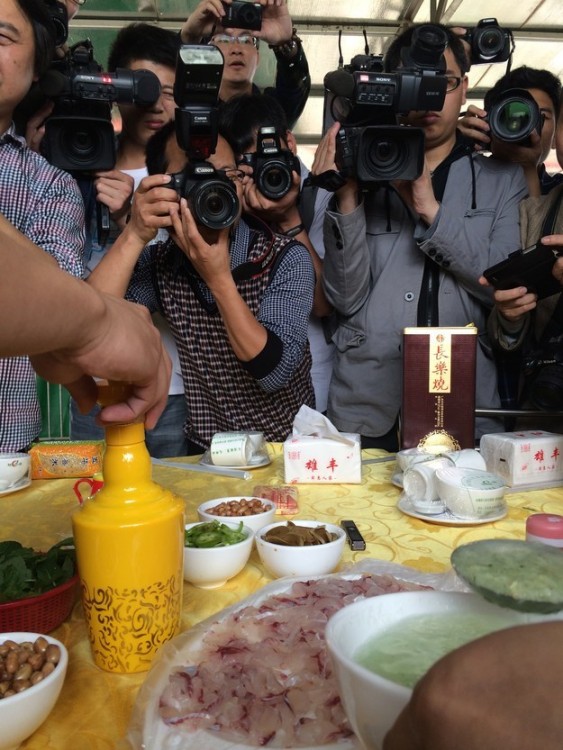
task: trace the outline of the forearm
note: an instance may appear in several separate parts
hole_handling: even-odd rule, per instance
[[[231,276],[223,279],[218,279],[209,284],[225,327],[231,346],[236,357],[243,362],[249,362],[261,353],[266,345],[268,336],[266,329],[255,317],[239,293]]]
[[[3,357],[21,354],[34,354],[77,346],[87,337],[88,332],[104,314],[105,304],[101,297],[83,282],[60,270],[51,257],[33,244],[0,215],[0,255],[2,270],[0,277],[0,297],[3,307],[1,340]]]
[[[104,257],[88,277],[87,283],[100,291],[120,297],[124,297],[137,262],[144,246],[143,241],[126,226]]]

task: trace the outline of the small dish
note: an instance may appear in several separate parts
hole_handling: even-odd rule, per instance
[[[228,468],[246,470],[262,468],[270,464],[272,459],[268,453],[262,453],[254,457],[248,465],[242,465],[222,466],[219,468]],[[215,466],[210,457],[209,451],[206,451],[200,459],[199,463],[205,466]]]
[[[25,476],[20,480],[13,485],[7,488],[0,491],[0,496],[10,494],[26,488],[30,485],[32,480],[29,476]]]
[[[200,521],[211,521],[216,520],[222,522],[238,522],[242,521],[244,525],[250,528],[255,533],[265,526],[273,523],[276,511],[276,504],[272,501],[247,495],[243,496],[223,497],[210,500],[199,505],[197,510]],[[266,510],[258,513],[246,515],[219,515],[209,512],[214,508],[221,504],[226,504],[232,501],[239,503],[242,500],[255,500],[261,503]]]
[[[441,513],[433,515],[425,514],[416,510],[413,505],[409,497],[403,492],[400,497],[397,506],[404,514],[417,519],[440,525],[461,526],[466,526],[479,525],[494,522],[503,518],[508,512],[506,507],[489,516],[472,519],[464,519],[456,516],[447,510]]]

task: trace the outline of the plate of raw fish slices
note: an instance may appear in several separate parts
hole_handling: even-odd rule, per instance
[[[319,577],[278,579],[236,604],[223,610],[176,637],[162,648],[138,694],[127,737],[133,750],[245,750],[251,747],[298,748],[305,750],[361,750],[350,729],[341,704],[324,639],[324,631],[328,618],[340,608],[362,597],[423,588],[450,590],[460,586],[445,574],[426,574],[397,564],[366,558],[344,572]]]

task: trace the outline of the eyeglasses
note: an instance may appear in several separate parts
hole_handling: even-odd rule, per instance
[[[448,76],[446,80],[447,80],[446,89],[446,93],[452,92],[458,88],[463,80],[462,77],[456,76]]]
[[[217,34],[211,39],[211,43],[216,45],[221,44],[227,45],[232,44],[239,44],[257,47],[257,38],[248,34],[242,34],[239,36],[235,36],[227,34]]]
[[[221,170],[217,169],[216,172],[220,175],[225,177],[234,183],[242,182],[246,174],[241,170],[232,168],[231,169]]]
[[[77,5],[81,6],[85,4],[86,2],[86,0],[73,0]]]

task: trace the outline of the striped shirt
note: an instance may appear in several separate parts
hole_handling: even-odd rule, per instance
[[[0,136],[0,212],[31,241],[54,257],[61,268],[75,276],[83,277],[84,209],[81,195],[75,181],[69,174],[52,166],[42,157],[27,147],[24,139],[16,135],[13,127]],[[41,419],[36,388],[35,374],[27,357],[0,358],[0,451],[9,452],[25,449],[40,433]]]

